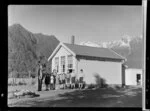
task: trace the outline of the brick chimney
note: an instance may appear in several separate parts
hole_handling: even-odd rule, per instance
[[[71,44],[75,44],[75,36],[72,35],[71,38]]]

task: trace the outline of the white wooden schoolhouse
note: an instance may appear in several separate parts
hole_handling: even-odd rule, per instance
[[[60,42],[56,48],[48,59],[48,60],[51,64],[51,70],[52,72],[55,68],[56,69],[58,74],[63,73],[67,73],[68,69],[74,69],[77,77],[79,73],[82,68],[85,75],[84,81],[88,84],[95,83],[95,79],[94,75],[97,74],[98,74],[103,78],[105,79],[107,84],[118,84],[120,85],[125,84],[125,70],[124,65],[123,65],[126,60],[127,59],[123,57],[112,50],[107,48],[89,47],[90,46],[77,45],[72,42],[71,44],[67,43],[62,43]]]

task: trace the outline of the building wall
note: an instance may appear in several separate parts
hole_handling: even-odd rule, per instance
[[[63,47],[60,47],[60,48],[56,54],[52,59],[52,72],[54,68],[55,70],[55,57],[59,57],[59,70],[58,74],[62,72],[60,72],[61,70],[61,66],[60,68],[61,60],[61,56],[65,56],[65,73],[67,73],[67,69],[68,61],[67,62],[68,58],[67,60],[68,55],[72,55],[71,54],[68,50]],[[74,63],[73,67],[75,68],[76,67],[75,64],[76,61],[74,60],[76,60],[74,56],[73,59],[73,63]]]
[[[139,74],[141,74],[141,81],[142,79],[142,69],[126,69],[125,72],[125,77],[126,85],[137,85],[136,75]],[[142,81],[141,84],[142,86]]]
[[[78,73],[82,68],[85,74],[85,80],[87,84],[94,83],[95,83],[95,79],[94,75],[95,73],[99,74],[102,78],[106,79],[106,83],[109,84],[122,84],[122,63],[120,62],[112,62],[102,61],[86,60],[80,59],[78,62]]]

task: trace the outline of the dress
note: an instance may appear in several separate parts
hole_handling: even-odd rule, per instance
[[[71,83],[75,83],[75,73],[71,73]]]
[[[83,83],[84,73],[79,73],[79,83]]]
[[[50,76],[48,75],[46,75],[45,80],[45,84],[50,84]]]

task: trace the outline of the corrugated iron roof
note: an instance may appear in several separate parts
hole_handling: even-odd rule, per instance
[[[106,48],[93,47],[80,45],[72,44],[64,43],[64,45],[65,45],[77,55],[86,56],[99,57],[104,58],[119,59],[123,59],[121,60],[125,59],[125,58],[115,52],[110,49]]]

